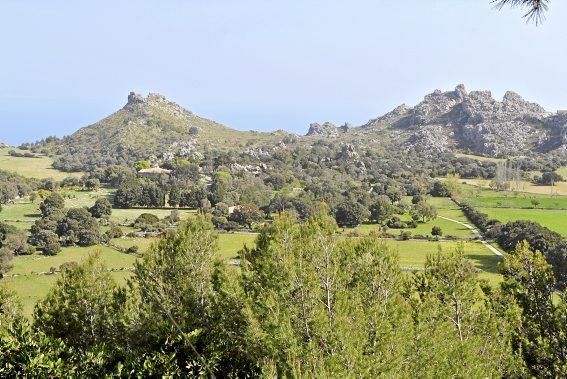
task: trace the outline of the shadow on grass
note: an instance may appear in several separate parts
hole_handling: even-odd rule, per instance
[[[39,214],[24,214],[24,217],[31,218],[39,218],[43,215]]]
[[[466,258],[471,260],[477,267],[486,272],[497,274],[499,274],[499,268],[500,258],[495,255],[493,256],[474,254],[465,254]]]

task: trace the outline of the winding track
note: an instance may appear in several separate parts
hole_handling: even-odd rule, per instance
[[[448,221],[454,222],[464,226],[465,227],[471,231],[475,236],[479,238],[480,242],[490,250],[491,252],[500,257],[503,257],[503,254],[497,249],[485,240],[484,238],[479,231],[479,230],[469,224],[443,216],[438,216],[438,217]]]

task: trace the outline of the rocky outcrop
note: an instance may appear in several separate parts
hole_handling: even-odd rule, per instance
[[[567,149],[567,111],[558,111],[557,113],[549,117],[546,121],[545,125],[548,130],[549,134],[549,138],[545,141],[545,148],[549,150],[558,148],[562,148]]]
[[[462,84],[452,91],[444,92],[437,90],[425,96],[423,101],[412,108],[401,106],[379,118],[372,120],[362,127],[381,126],[391,130],[391,135],[399,139],[405,135],[405,146],[415,145],[416,150],[444,152],[451,143],[465,150],[484,155],[499,156],[518,155],[533,149],[558,147],[565,144],[565,125],[567,125],[567,115],[562,118],[557,116],[551,122],[549,113],[539,105],[525,100],[515,92],[507,91],[501,102],[494,99],[490,91],[473,91],[469,93]],[[554,144],[550,144],[551,138],[555,140]]]
[[[178,119],[183,119],[188,122],[193,113],[187,110],[174,102],[167,100],[163,95],[156,93],[150,93],[145,97],[142,95],[134,92],[130,92],[127,103],[123,109],[134,112],[139,115],[141,114],[147,117],[151,117],[160,112],[169,117],[172,117]],[[198,128],[192,132],[196,134],[198,133]]]
[[[426,125],[415,132],[408,138],[405,145],[408,147],[421,153],[425,156],[430,156],[434,153],[443,153],[449,151],[450,141],[450,137],[452,137],[452,132],[447,131],[442,125]]]
[[[469,94],[455,111],[454,123],[457,127],[462,146],[475,152],[495,156],[506,156],[524,152],[541,143],[541,137],[545,137],[545,133],[542,128],[545,118],[549,116],[545,109],[534,103],[528,102],[514,92],[508,91],[501,102],[494,100],[489,91],[476,91]]]
[[[312,136],[333,137],[337,137],[341,134],[345,133],[351,128],[347,123],[340,127],[336,127],[333,123],[329,122],[324,122],[323,124],[315,123],[311,123],[308,131],[306,136]]]

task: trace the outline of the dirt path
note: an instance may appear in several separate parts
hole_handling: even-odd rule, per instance
[[[458,221],[447,217],[441,216],[438,217],[441,218],[445,220],[457,223],[464,226],[465,227],[471,231],[475,236],[479,238],[480,242],[496,255],[502,257],[503,257],[503,254],[497,249],[485,240],[479,231],[473,226],[469,224]]]

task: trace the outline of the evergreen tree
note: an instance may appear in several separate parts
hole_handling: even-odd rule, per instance
[[[514,299],[521,309],[521,323],[514,336],[514,346],[516,350],[522,357],[533,376],[538,377],[567,377],[567,291],[558,296],[555,304],[553,298],[554,294],[555,278],[552,270],[540,251],[531,251],[528,242],[523,242],[518,244],[513,253],[506,256],[501,269],[505,279],[502,285],[503,291]]]

